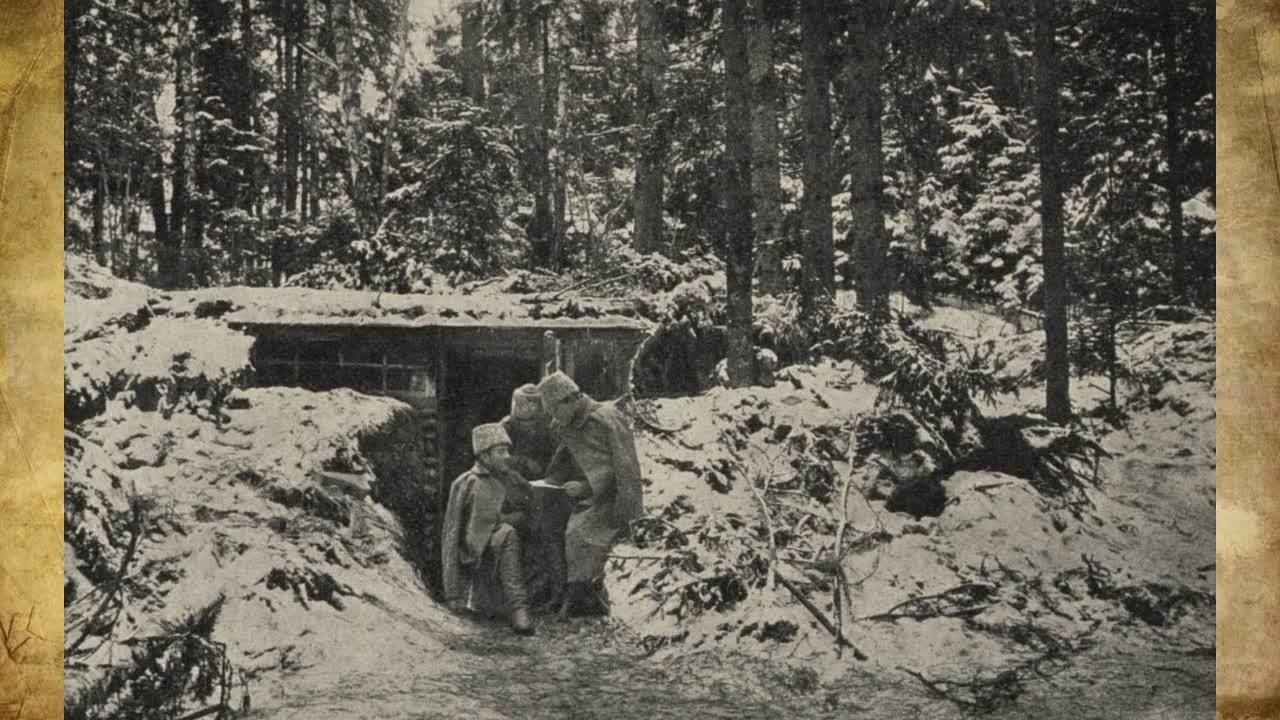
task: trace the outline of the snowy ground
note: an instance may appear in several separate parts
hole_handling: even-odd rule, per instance
[[[885,511],[883,501],[852,500],[849,533],[884,534],[850,559],[849,576],[858,580],[852,598],[853,618],[881,614],[912,597],[933,595],[970,583],[993,587],[986,609],[973,616],[855,622],[846,634],[871,659],[865,664],[836,661],[830,635],[782,590],[724,613],[712,612],[688,621],[657,613],[648,593],[631,594],[644,570],[621,569],[615,576],[616,617],[641,635],[687,636],[673,654],[705,645],[814,663],[824,678],[836,681],[851,665],[890,674],[905,666],[932,678],[961,678],[998,673],[1045,652],[1046,644],[1033,640],[1037,631],[1088,647],[1101,638],[1136,648],[1211,654],[1214,642],[1214,474],[1212,386],[1198,377],[1161,394],[1171,399],[1161,410],[1136,413],[1128,430],[1106,434],[1102,444],[1114,457],[1101,461],[1100,487],[1088,494],[1093,507],[1077,515],[1019,478],[988,472],[958,472],[945,482],[950,502],[939,518],[917,518]],[[662,428],[691,427],[680,433],[647,433],[640,438],[642,462],[653,485],[646,501],[652,512],[680,503],[696,509],[673,521],[691,529],[707,514],[756,516],[759,502],[739,486],[724,492],[714,473],[725,447],[715,442],[722,432],[745,431],[747,465],[761,472],[792,472],[790,444],[775,441],[779,427],[788,429],[788,441],[804,434],[829,436],[848,427],[853,416],[871,411],[875,395],[850,367],[791,368],[803,389],[782,381],[776,388],[714,391],[703,397],[661,401],[655,419]],[[725,633],[727,623],[736,631],[753,619],[788,620],[801,628],[795,642],[762,644],[753,634]],[[1116,585],[1131,588],[1122,597],[1094,598],[1086,586],[1090,563],[1105,569]],[[1135,615],[1130,605],[1181,594],[1155,626]],[[1143,342],[1174,344],[1170,331]],[[659,566],[661,561],[639,559],[618,565]],[[1008,409],[1034,398],[1000,398]],[[1029,638],[1009,631],[1016,627],[1035,628]],[[834,618],[835,610],[828,600],[817,603]],[[1212,381],[1212,345],[1205,358]],[[804,577],[803,567],[787,569],[793,577]],[[825,509],[807,499],[816,517]]]
[[[848,575],[855,580],[842,631],[868,659],[858,662],[782,586],[754,591],[731,607],[673,618],[671,602],[646,591],[665,549],[620,547],[608,581],[615,614],[609,621],[541,622],[537,641],[514,638],[504,628],[455,619],[432,602],[403,553],[404,532],[393,515],[366,495],[376,478],[361,450],[369,438],[395,432],[407,407],[343,390],[321,393],[279,388],[237,390],[247,367],[248,340],[214,318],[196,318],[202,294],[159,294],[79,267],[66,292],[67,396],[77,418],[68,429],[67,496],[68,643],[102,620],[94,615],[120,567],[133,579],[111,633],[95,627],[67,666],[68,697],[128,659],[139,638],[162,634],[176,619],[224,598],[213,635],[236,670],[235,697],[248,693],[253,717],[515,718],[618,717],[955,717],[962,708],[926,687],[923,678],[962,700],[976,695],[959,684],[1016,674],[1021,691],[1015,701],[993,703],[991,717],[1204,717],[1213,705],[1214,482],[1213,325],[1208,323],[1161,326],[1133,338],[1128,351],[1164,382],[1150,401],[1134,407],[1129,428],[1101,435],[1108,452],[1088,510],[1075,513],[1018,478],[986,472],[959,472],[945,481],[949,504],[938,518],[899,515],[856,492],[848,504],[849,536],[868,538],[848,559]],[[675,507],[670,522],[691,531],[759,521],[759,501],[731,467],[753,477],[794,477],[793,461],[818,444],[845,442],[855,416],[872,413],[876,395],[855,367],[840,363],[785,369],[778,385],[656,401],[638,439],[651,514]],[[1038,351],[1037,338],[970,311],[941,308],[926,322],[972,338],[995,338],[1013,354],[1012,375]],[[964,587],[981,587],[939,617],[871,619],[915,598]],[[782,563],[779,573],[808,591],[827,617],[839,617],[813,566]],[[353,488],[328,487],[314,472],[342,458],[364,479]],[[828,528],[797,527],[820,566]],[[821,523],[836,507],[798,494],[793,498]],[[1000,399],[1000,413],[1036,404],[1034,391]],[[130,508],[147,518],[131,555]],[[1075,385],[1080,407],[1099,398],[1088,379]],[[852,470],[837,461],[837,478]]]

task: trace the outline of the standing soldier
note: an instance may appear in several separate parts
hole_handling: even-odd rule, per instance
[[[512,396],[510,414],[499,421],[511,440],[511,467],[529,481],[544,477],[547,473],[558,445],[551,427],[551,417],[544,411],[538,388],[530,383],[516,389]],[[566,579],[565,556],[565,529],[573,504],[562,491],[542,489],[534,493],[534,516],[531,531],[538,545],[530,555],[539,566],[534,576],[545,583],[545,589],[534,594],[541,596],[547,607],[559,606],[563,602]]]
[[[556,449],[556,444],[551,428],[551,417],[543,410],[540,395],[535,384],[526,384],[513,391],[510,414],[499,421],[511,440],[511,467],[529,480],[543,477]]]
[[[602,404],[583,394],[571,378],[560,371],[543,379],[538,388],[544,408],[552,416],[554,428],[571,463],[554,462],[548,481],[562,485],[566,495],[577,502],[569,519],[565,537],[567,569],[567,596],[561,608],[562,615],[585,602],[603,577],[605,561],[612,545],[643,512],[643,488],[633,437],[620,412],[611,404]],[[567,464],[586,480],[569,480]]]
[[[467,608],[486,614],[508,613],[512,627],[518,634],[533,634],[533,628],[529,613],[524,571],[521,560],[522,544],[518,528],[527,525],[530,493],[526,483],[510,470],[510,440],[500,424],[477,425],[471,433],[476,464],[452,483],[445,516],[442,544],[444,598],[451,609]]]

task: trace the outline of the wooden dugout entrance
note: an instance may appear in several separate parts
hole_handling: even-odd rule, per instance
[[[573,377],[586,393],[599,400],[616,399],[629,391],[633,362],[648,329],[629,321],[556,326],[546,323],[494,326],[383,326],[335,322],[298,324],[253,322],[236,324],[256,338],[251,357],[259,386],[298,386],[320,391],[346,387],[366,394],[392,396],[414,407],[422,426],[430,475],[421,479],[441,499],[447,496],[449,483],[472,464],[470,432],[473,425],[500,420],[509,411],[512,390],[558,369]]]

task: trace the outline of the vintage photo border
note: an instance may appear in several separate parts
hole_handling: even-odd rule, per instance
[[[61,0],[4,0],[0,15],[0,631],[0,719],[61,717],[62,691],[61,539],[62,457],[61,328],[62,324],[63,42]],[[1280,125],[1280,6],[1267,0],[1218,0],[1217,11],[1218,296],[1218,381],[1217,680],[1220,713],[1231,717],[1250,712],[1280,718],[1280,629],[1280,434],[1280,309],[1275,285],[1280,278],[1280,157],[1272,131]]]
[[[1217,7],[1217,263],[1217,635],[1217,688],[1220,712],[1232,716],[1259,710],[1268,717],[1280,716],[1280,678],[1274,670],[1280,663],[1280,541],[1280,434],[1280,319],[1277,312],[1277,282],[1280,278],[1280,162],[1275,134],[1280,124],[1280,5],[1262,0],[1219,0]]]
[[[63,188],[63,5],[62,0],[4,0],[0,8],[0,631],[4,651],[0,655],[0,719],[62,717],[62,431],[61,375]]]

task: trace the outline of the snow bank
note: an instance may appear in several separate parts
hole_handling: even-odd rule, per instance
[[[80,340],[114,331],[118,328],[139,327],[145,324],[150,315],[147,304],[152,292],[147,286],[115,278],[104,268],[77,256],[69,254],[65,256],[64,281],[64,346],[69,347]]]
[[[223,644],[237,687],[260,699],[281,696],[285,688],[322,687],[343,671],[413,664],[425,653],[440,652],[442,635],[469,630],[431,601],[421,576],[423,539],[412,536],[383,501],[405,501],[400,473],[383,472],[389,463],[412,468],[415,446],[402,438],[420,436],[418,421],[408,404],[345,390],[317,392],[288,388],[248,388],[250,337],[227,328],[203,297],[166,296],[109,278],[69,258],[65,375],[67,407],[65,493],[66,631],[70,653],[66,671],[68,699],[125,667],[140,649],[213,606],[219,609],[208,641]],[[433,513],[435,498],[419,491],[412,508]]]
[[[892,673],[905,666],[931,677],[990,677],[1045,655],[1083,650],[1101,638],[1147,646],[1212,647],[1214,634],[1214,510],[1212,324],[1191,323],[1137,332],[1127,346],[1140,376],[1162,378],[1162,386],[1133,407],[1129,430],[1111,431],[1100,439],[1113,457],[1100,460],[1097,482],[1074,501],[1041,493],[1029,479],[990,471],[963,471],[941,479],[947,502],[938,517],[919,517],[887,511],[887,501],[859,492],[874,487],[868,467],[847,462],[854,419],[874,412],[875,391],[850,364],[786,368],[775,388],[717,389],[699,397],[662,400],[638,409],[638,447],[647,480],[646,509],[661,520],[637,533],[637,545],[618,548],[607,579],[615,617],[664,658],[710,648],[813,663],[828,680],[857,667]],[[1005,342],[1011,363],[1029,367],[1037,348],[1023,334],[1000,332],[949,308],[934,325]],[[770,487],[770,518],[779,556],[777,585],[770,590],[754,559],[769,552],[761,499],[766,484]],[[832,633],[798,600],[794,587],[870,659],[866,664],[838,660]],[[852,590],[837,608],[832,547],[842,516],[851,545],[844,568]],[[1037,392],[1000,399],[1000,409],[1034,408]],[[854,478],[846,511],[840,511],[839,490],[844,477]],[[747,579],[738,585],[715,579],[725,574]]]
[[[121,615],[109,637],[94,637],[85,644],[94,651],[82,659],[89,667],[129,657],[124,644],[129,638],[162,634],[167,624],[224,598],[213,640],[226,643],[227,658],[251,684],[280,681],[292,671],[311,666],[341,667],[359,661],[359,653],[384,653],[368,662],[395,662],[393,655],[439,648],[422,628],[429,622],[451,622],[442,612],[424,613],[431,605],[421,580],[403,552],[405,538],[396,517],[361,491],[377,481],[367,468],[356,473],[365,483],[345,492],[323,482],[317,472],[340,461],[350,470],[370,465],[361,453],[361,441],[412,420],[408,405],[343,390],[319,393],[283,388],[241,390],[225,424],[180,411],[167,418],[159,413],[120,406],[84,425],[85,437],[70,436],[76,448],[67,465],[67,540],[77,580],[67,611],[68,636],[75,637],[95,611],[98,583],[123,574],[130,575]],[[122,559],[131,540],[129,510],[142,507],[142,537],[126,568]],[[68,695],[96,673],[68,671]],[[130,461],[138,455],[148,456],[145,464]]]
[[[212,320],[158,318],[135,332],[124,331],[80,340],[68,345],[64,352],[64,403],[69,423],[77,423],[105,411],[112,400],[127,405],[168,412],[180,401],[203,402],[206,412],[236,387],[245,384],[251,375],[249,352],[254,339]]]

